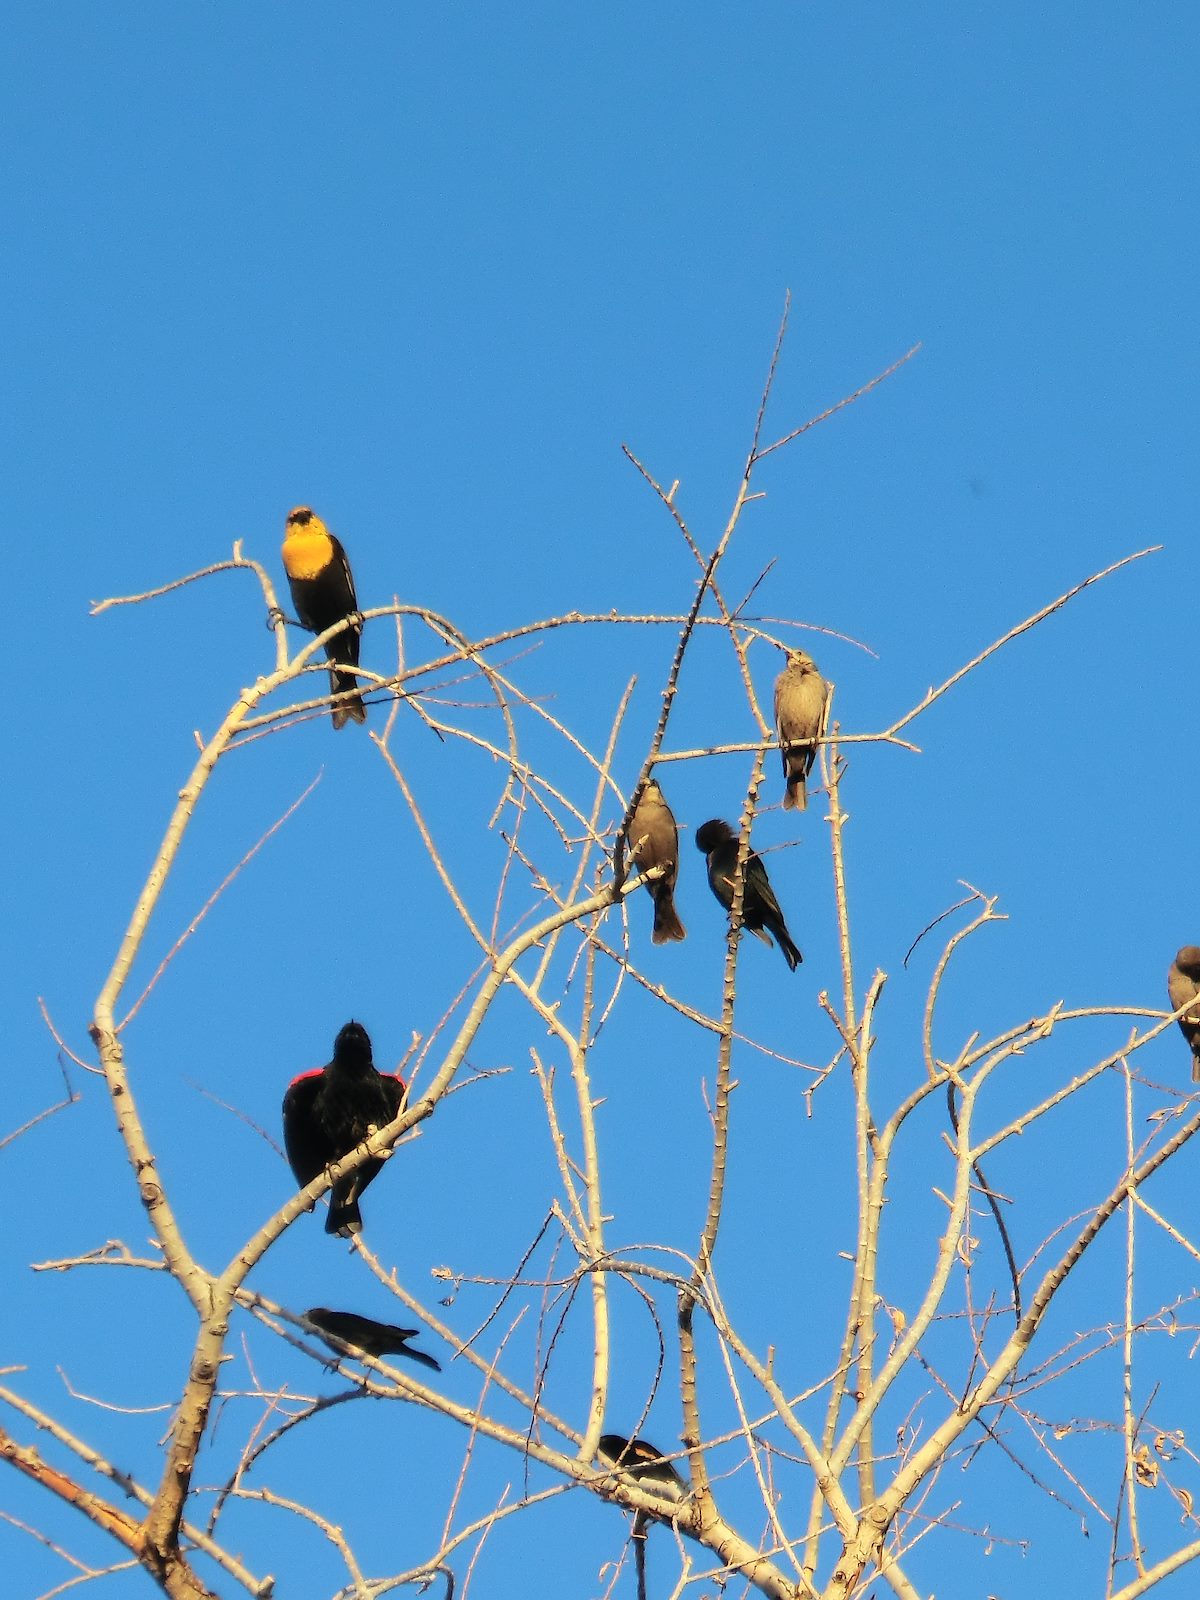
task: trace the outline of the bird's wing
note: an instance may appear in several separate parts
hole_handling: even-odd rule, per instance
[[[337,537],[331,535],[333,548],[334,560],[339,569],[344,580],[347,600],[347,612],[357,611],[358,607],[355,587],[352,572],[344,549]]]
[[[312,1107],[323,1081],[323,1069],[314,1069],[295,1078],[285,1093],[282,1106],[285,1149],[289,1163],[301,1188],[323,1171],[331,1158],[322,1139],[313,1136]]]

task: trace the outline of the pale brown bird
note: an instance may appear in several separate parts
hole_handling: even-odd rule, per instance
[[[1189,1007],[1179,1018],[1179,1023],[1193,1054],[1192,1079],[1200,1083],[1200,946],[1188,945],[1179,950],[1168,972],[1168,994],[1172,1010],[1176,1010],[1188,1003]]]
[[[798,649],[787,652],[787,663],[776,681],[774,699],[776,730],[781,750],[786,782],[784,809],[805,809],[807,804],[806,781],[815,759],[818,740],[823,730],[829,693],[829,686],[808,654]]]
[[[678,872],[678,834],[676,822],[658,784],[649,778],[642,791],[627,832],[631,861],[644,872],[660,866],[665,868],[663,876],[645,885],[654,900],[653,944],[684,940],[686,934],[675,908],[673,894]]]

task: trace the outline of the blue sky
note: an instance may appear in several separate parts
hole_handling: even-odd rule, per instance
[[[1200,934],[1189,834],[1195,811],[1196,15],[1190,7],[709,6],[40,6],[10,7],[3,61],[4,460],[10,533],[10,779],[0,796],[12,914],[5,939],[6,1133],[54,1099],[61,1080],[35,997],[82,1054],[90,1009],[203,728],[272,660],[258,593],[240,573],[92,619],[88,602],[161,584],[244,546],[274,571],[287,509],[311,502],[348,546],[364,606],[399,599],[444,613],[471,635],[575,609],[678,612],[690,602],[695,568],[620,444],[669,485],[706,549],[725,526],[787,290],[792,316],[765,432],[776,438],[921,344],[921,353],[872,394],[763,464],[723,577],[736,598],[775,560],[755,605],[865,641],[813,643],[846,730],[875,731],[1022,617],[1128,552],[1163,545],[988,663],[917,725],[922,756],[863,746],[852,753],[849,852],[860,975],[890,973],[877,1062],[886,1095],[909,1085],[931,947],[904,973],[904,951],[967,881],[1001,897],[1008,920],[967,949],[947,1000],[947,1037],[1005,1025],[1051,1003],[1159,1005],[1171,953]],[[420,854],[400,797],[366,738],[320,720],[229,758],[204,800],[148,941],[142,981],[223,876],[319,771],[319,788],[220,902],[127,1035],[136,1086],[199,1252],[214,1268],[290,1192],[287,1171],[258,1137],[194,1085],[277,1131],[282,1086],[359,1015],[388,1063],[436,1024],[474,959]],[[13,1219],[3,1247],[7,1380],[153,1482],[162,1417],[123,1418],[66,1400],[56,1365],[87,1393],[134,1407],[170,1402],[190,1352],[187,1308],[166,1283],[107,1273],[33,1276],[28,1263],[146,1234],[99,1080],[76,1074],[83,1101],[0,1153]],[[727,1217],[726,1293],[763,1343],[790,1327],[789,1380],[799,1389],[828,1370],[853,1219],[837,1088],[808,1122],[793,1073],[750,1056],[738,1062],[741,1151]],[[372,1191],[372,1242],[418,1294],[441,1295],[431,1267],[506,1274],[543,1218],[554,1180],[528,1060],[546,1041],[510,1001],[472,1064],[514,1070],[456,1099]],[[609,1199],[619,1237],[694,1246],[707,1179],[703,1051],[632,995],[596,1054]],[[366,1542],[372,1574],[422,1556],[464,1447],[455,1428],[405,1407],[319,1420],[277,1457],[281,1493],[310,1485],[315,1463],[352,1446],[361,1473],[328,1485],[336,1515],[390,1518],[401,1492],[411,1536]],[[755,842],[803,841],[769,863],[807,962],[793,979],[760,947],[743,951],[745,1025],[809,1062],[832,1053],[817,994],[838,985],[827,846],[816,809],[801,828],[768,812]],[[636,776],[674,635],[551,641],[512,670],[597,743],[630,674],[639,674],[617,778]],[[977,1504],[1000,1541],[923,1545],[916,1575],[932,1590],[947,1554],[1000,1595],[1102,1570],[1109,1537],[1032,1498],[1006,1516],[1003,1474]],[[1005,1158],[1025,1259],[1056,1217],[1096,1200],[1123,1159],[1118,1084]],[[397,736],[409,772],[478,904],[489,905],[503,844],[485,828],[499,789],[491,762],[435,742],[410,713]],[[690,941],[652,953],[644,905],[631,907],[634,953],[695,1005],[718,1004],[722,928],[687,838],[679,903]],[[285,1303],[387,1305],[356,1264],[305,1218],[252,1280]],[[618,1512],[573,1498],[535,1522],[571,1593],[593,1593],[623,1537]],[[669,748],[748,735],[729,661],[708,641],[686,668]],[[738,811],[748,769],[742,757],[676,768],[669,793],[682,823]],[[250,1511],[240,1525],[257,1569],[339,1580],[324,1547]],[[926,1227],[887,1264],[896,1297],[933,1252],[938,1217],[920,1164],[896,1184]],[[100,1560],[105,1547],[10,1474],[0,1504]],[[0,1525],[0,1558],[32,1596],[65,1574],[26,1534]],[[652,1340],[632,1305],[614,1403],[641,1406]],[[511,1529],[488,1545],[476,1593],[512,1593],[529,1552]],[[1192,1293],[1195,1264],[1181,1252],[1148,1260],[1147,1306]],[[330,1383],[253,1330],[264,1382]],[[1117,1256],[1087,1277],[1085,1322],[1117,1316]],[[1148,1075],[1180,1090],[1188,1061],[1172,1032],[1143,1061]],[[520,1465],[485,1450],[467,1496],[482,1505]],[[1176,1366],[1159,1425],[1196,1433],[1195,1408]],[[1187,1230],[1186,1151],[1154,1201]],[[1116,1414],[1112,1372],[1070,1399],[1077,1414]],[[667,1384],[646,1431],[674,1442],[679,1399]],[[1070,1044],[1036,1067],[1055,1084],[1084,1063]],[[447,1317],[481,1321],[487,1291],[463,1289]],[[376,623],[363,657],[386,671],[391,635]],[[666,1535],[650,1553],[661,1587],[676,1569]],[[1116,1047],[1100,1024],[1082,1051]]]

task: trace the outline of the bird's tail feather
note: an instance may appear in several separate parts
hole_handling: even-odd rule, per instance
[[[396,1352],[435,1371],[441,1372],[441,1364],[432,1356],[416,1348],[406,1346],[400,1350]]]
[[[783,802],[784,810],[805,810],[807,806],[807,795],[805,779],[801,774],[789,777]]]
[[[330,1205],[325,1227],[326,1233],[347,1237],[361,1233],[363,1225],[360,1209],[356,1199],[335,1198],[331,1196]]]
[[[360,694],[355,692],[350,697],[339,702],[332,707],[332,719],[334,728],[339,729],[350,721],[361,723],[366,722],[366,708]],[[330,669],[330,678],[332,691],[335,695],[357,690],[357,680],[354,674]]]
[[[788,746],[783,752],[783,760],[786,779],[786,789],[783,804],[785,810],[796,809],[805,811],[807,804],[806,779],[813,763],[814,751],[810,744]]]
[[[677,914],[671,892],[667,892],[656,896],[652,942],[657,945],[684,940],[686,936],[685,930]]]

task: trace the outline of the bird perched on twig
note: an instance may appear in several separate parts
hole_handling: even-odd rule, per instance
[[[1179,950],[1168,972],[1168,994],[1172,1009],[1176,1010],[1190,1002],[1195,1002],[1179,1018],[1179,1024],[1193,1053],[1192,1078],[1200,1083],[1200,946],[1188,945]]]
[[[408,1341],[418,1335],[420,1331],[383,1323],[351,1312],[316,1307],[305,1311],[304,1316],[338,1357],[344,1354],[341,1344],[357,1348],[373,1358],[379,1358],[391,1354],[403,1356],[437,1371],[441,1370],[440,1364],[435,1358],[409,1345]]]
[[[661,1452],[641,1438],[628,1439],[617,1433],[601,1435],[598,1444],[598,1455],[606,1464],[618,1469],[663,1498],[677,1502],[683,1499],[690,1491],[690,1486],[676,1469],[672,1462],[664,1458]]]
[[[370,1133],[394,1120],[402,1108],[407,1088],[398,1076],[378,1073],[373,1063],[371,1041],[362,1024],[351,1020],[337,1033],[330,1063],[299,1075],[290,1083],[282,1102],[285,1148],[295,1179],[302,1188],[360,1144]],[[384,1165],[382,1158],[370,1158],[351,1175],[338,1180],[332,1187],[326,1232],[345,1235],[362,1232],[359,1198]]]
[[[774,698],[776,731],[780,746],[786,781],[784,809],[805,809],[807,804],[806,780],[815,760],[818,741],[823,731],[828,704],[829,686],[821,676],[812,659],[805,651],[797,649],[788,652],[786,665],[776,680]]]
[[[353,576],[342,544],[308,506],[294,507],[287,519],[282,556],[299,624],[317,635],[358,611]],[[324,645],[330,668],[331,691],[335,695],[347,695],[331,707],[333,726],[338,730],[348,721],[365,722],[367,713],[353,671],[343,670],[359,664],[361,622],[354,623]]]
[[[653,943],[658,944],[682,940],[687,936],[675,908],[673,896],[678,872],[678,831],[674,817],[656,781],[647,779],[627,831],[631,860],[644,872],[660,866],[665,869],[662,877],[644,885],[654,899]]]
[[[774,935],[791,971],[804,959],[789,933],[766,871],[758,855],[751,851],[746,862],[742,909],[743,925],[769,945],[772,941],[767,931]],[[732,907],[739,843],[738,836],[727,822],[721,819],[710,819],[696,830],[695,843],[706,855],[708,880],[714,894],[728,912]]]

